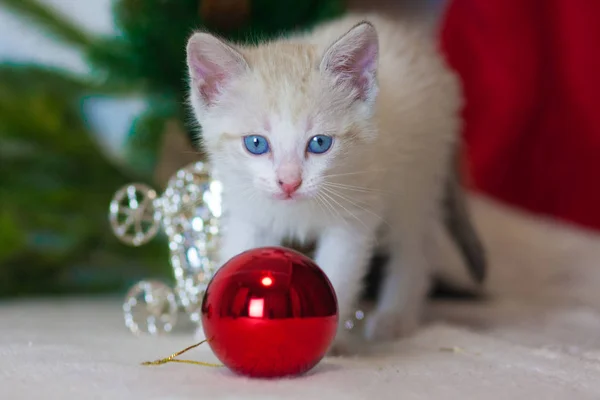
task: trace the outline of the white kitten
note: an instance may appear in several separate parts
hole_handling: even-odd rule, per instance
[[[280,244],[282,239],[317,240],[316,261],[329,277],[337,293],[341,322],[352,314],[375,246],[387,245],[390,258],[377,306],[368,322],[366,334],[368,339],[386,339],[411,332],[417,325],[429,284],[430,270],[425,258],[425,243],[435,221],[442,221],[440,206],[460,124],[458,114],[461,101],[458,81],[447,69],[428,37],[396,22],[377,16],[366,17],[355,15],[319,27],[310,34],[249,47],[235,47],[206,33],[195,33],[187,45],[188,63],[191,80],[191,102],[202,129],[203,144],[224,185],[224,206],[228,212],[222,255],[223,260],[255,247]],[[336,344],[345,344],[344,329],[339,329]]]

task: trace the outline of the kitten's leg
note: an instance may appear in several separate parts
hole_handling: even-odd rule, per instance
[[[423,256],[416,249],[408,251],[408,246],[400,246],[394,243],[395,248],[390,250],[390,258],[386,267],[386,271],[376,308],[367,320],[366,331],[367,340],[388,340],[397,337],[410,335],[418,327],[430,284],[428,268]],[[420,245],[412,244],[416,247]]]
[[[348,353],[352,347],[350,343],[350,332],[344,328],[344,323],[354,312],[362,286],[362,281],[367,271],[367,267],[371,256],[375,237],[372,230],[366,231],[357,227],[353,227],[347,226],[329,228],[321,234],[315,257],[316,262],[324,271],[330,280],[337,296],[339,312],[339,323],[338,330],[332,351],[336,353]]]
[[[385,272],[378,301],[375,309],[369,317],[366,326],[366,336],[368,340],[388,340],[396,337],[409,335],[418,327],[430,284],[430,269],[425,257],[426,230],[431,217],[427,210],[428,205],[426,200],[421,202],[415,201],[404,201],[401,207],[396,207],[395,213],[390,224],[389,260],[385,268]]]

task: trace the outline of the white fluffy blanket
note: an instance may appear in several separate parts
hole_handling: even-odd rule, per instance
[[[478,199],[475,204],[477,223],[491,252],[490,300],[480,303],[448,301],[432,303],[428,313],[430,321],[414,338],[383,347],[368,356],[326,359],[309,374],[300,378],[270,381],[248,379],[235,376],[224,369],[178,364],[150,367],[139,366],[139,362],[165,356],[192,343],[193,339],[188,333],[159,338],[135,338],[123,326],[119,299],[98,299],[51,301],[19,301],[0,304],[0,398],[8,399],[253,399],[517,399],[533,397],[543,399],[600,399],[600,237],[512,212]],[[193,350],[189,357],[200,360],[215,361],[208,348]]]

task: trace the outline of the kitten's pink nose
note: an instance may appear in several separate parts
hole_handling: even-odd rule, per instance
[[[278,184],[285,194],[290,195],[296,191],[300,187],[302,183],[302,177],[301,170],[297,164],[293,163],[284,163],[278,168],[277,173],[277,182]]]
[[[300,187],[302,183],[302,179],[298,178],[295,179],[287,181],[280,179],[279,178],[278,183],[281,188],[287,195],[291,195],[292,194]]]

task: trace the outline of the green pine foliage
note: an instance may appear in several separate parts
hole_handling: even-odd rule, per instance
[[[0,296],[58,293],[120,291],[142,277],[170,277],[167,248],[164,238],[155,240],[139,249],[123,245],[113,236],[107,221],[108,204],[115,190],[128,181],[150,182],[166,120],[177,119],[192,132],[185,104],[185,42],[193,30],[205,27],[198,0],[116,0],[112,6],[119,35],[107,37],[93,35],[37,0],[0,0],[0,5],[27,19],[41,31],[66,44],[80,50],[93,68],[93,74],[83,77],[38,65],[0,64]],[[336,16],[343,11],[343,0],[251,0],[251,12],[248,22],[234,30],[215,32],[237,42],[256,42]],[[83,98],[100,94],[106,96],[132,94],[145,96],[149,107],[134,120],[129,132],[127,150],[128,165],[115,165],[103,154],[88,127],[82,105]]]
[[[119,243],[110,230],[107,221],[108,204],[115,190],[132,178],[106,160],[83,122],[80,111],[81,97],[92,88],[63,73],[33,66],[3,65],[0,71],[0,295],[7,296],[61,292],[88,292],[124,289],[127,284],[145,275],[168,276],[166,244],[158,242],[149,244],[145,251],[137,251]]]

